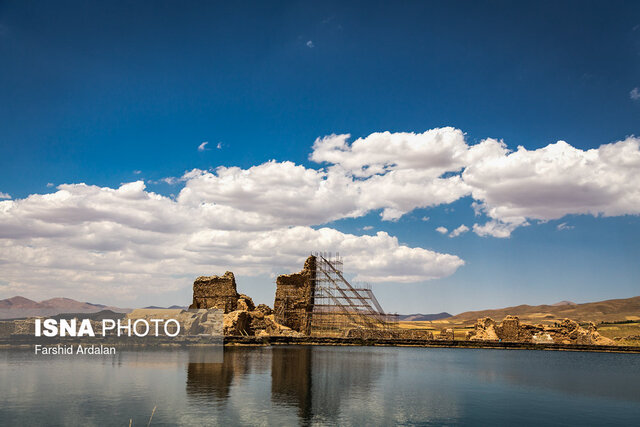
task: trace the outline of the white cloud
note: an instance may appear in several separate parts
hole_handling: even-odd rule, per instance
[[[3,199],[11,199],[11,197],[8,193],[0,192],[0,200]]]
[[[353,182],[352,187],[357,188],[359,197],[358,203],[360,207],[368,211],[382,209],[381,216],[383,220],[396,220],[414,209],[450,203],[469,194],[471,190],[458,175],[443,177],[446,172],[457,172],[464,166],[468,151],[462,131],[452,128],[442,128],[428,131],[421,134],[409,133],[374,133],[365,138],[360,138],[349,145],[349,135],[332,135],[315,140],[310,158],[314,162],[331,164],[327,171],[331,175],[347,176]]]
[[[565,230],[569,230],[574,228],[574,226],[568,225],[568,224],[564,222],[557,225],[557,230],[561,230],[559,231]]]
[[[486,222],[474,224],[472,230],[480,236],[509,237],[516,228],[573,214],[601,216],[640,215],[640,140],[633,137],[585,151],[561,141],[536,150],[509,151],[503,142],[492,138],[468,146],[460,129],[440,128],[421,133],[375,133],[348,143],[349,135],[333,135],[315,140],[310,159],[325,166],[321,170],[287,162],[271,161],[248,168],[220,167],[213,171],[192,170],[180,178],[165,178],[165,183],[185,183],[176,197],[166,197],[147,191],[142,180],[111,188],[79,184],[63,184],[52,194],[34,194],[24,199],[0,201],[0,274],[17,294],[32,291],[34,297],[52,290],[49,296],[62,295],[64,289],[82,289],[88,295],[118,295],[124,298],[132,292],[160,292],[187,285],[195,276],[232,269],[240,274],[265,274],[297,270],[304,255],[313,249],[339,251],[347,255],[347,269],[370,281],[421,281],[451,274],[464,263],[459,257],[406,246],[384,232],[362,237],[319,226],[339,219],[360,217],[377,210],[383,220],[395,220],[415,209],[447,204],[470,195],[476,213],[487,218]],[[464,224],[450,232],[452,238],[469,230]],[[445,227],[437,227],[438,233],[449,234]]]
[[[55,186],[54,185],[54,184],[50,182],[46,184],[46,187],[50,188]]]
[[[198,146],[197,150],[201,152],[205,151],[207,146],[209,142],[208,141],[204,141]]]
[[[349,271],[357,274],[357,279],[375,282],[413,282],[448,276],[465,263],[458,257],[403,245],[394,237],[382,232],[369,236],[356,236],[325,227],[316,229],[306,225],[292,225],[287,223],[303,223],[302,214],[292,210],[289,221],[276,215],[286,213],[285,204],[291,200],[289,196],[273,201],[257,198],[263,186],[254,193],[248,188],[238,188],[233,175],[241,171],[220,170],[221,176],[200,172],[191,173],[184,188],[175,200],[147,191],[143,181],[130,182],[114,189],[83,184],[64,184],[51,194],[35,194],[23,199],[0,202],[0,276],[10,283],[2,290],[9,294],[21,294],[40,298],[59,295],[72,295],[80,299],[125,301],[139,294],[168,292],[187,286],[197,275],[217,273],[230,269],[242,276],[297,271],[309,250],[326,249],[344,253]],[[315,179],[312,174],[292,164],[267,163],[264,167],[275,168],[272,184],[286,191],[289,180]],[[232,197],[235,191],[248,195],[249,201],[262,202],[267,206],[263,215],[248,202],[245,206]],[[194,194],[204,188],[205,178],[214,180],[212,187],[227,187],[227,192]],[[277,172],[280,167],[295,175],[283,175],[285,183],[278,181]],[[217,203],[207,199],[220,194]],[[278,191],[268,194],[277,198]]]
[[[460,170],[465,164],[468,148],[464,139],[464,135],[460,130],[448,127],[429,130],[421,134],[411,133],[392,133],[388,132],[374,133],[364,138],[359,138],[350,144],[346,141],[350,138],[349,134],[327,136],[316,140],[310,158],[314,162],[320,163],[324,162],[339,166],[353,175],[359,177],[369,177],[374,175],[396,170],[413,170],[420,171],[424,176],[439,177],[445,172]]]
[[[216,146],[217,149],[222,149],[222,143],[220,142],[218,142]]]
[[[470,228],[463,224],[462,224],[451,232],[448,236],[452,238],[456,237],[460,236],[460,235],[465,233],[470,230],[468,229]]]
[[[640,98],[640,90],[637,86],[630,91],[629,95],[632,100],[639,100]]]
[[[373,228],[373,226],[365,226],[361,228],[363,229],[362,230],[366,231],[374,229]]]
[[[511,223],[507,223],[495,220],[491,220],[482,225],[478,224],[473,224],[473,232],[482,237],[489,236],[500,238],[506,238],[510,237],[511,233],[519,226],[529,225],[525,222],[519,224]]]
[[[509,152],[504,144],[497,141],[484,141],[493,148],[484,151],[491,153],[470,163],[462,174],[463,181],[472,188],[472,197],[478,201],[477,209],[485,213],[493,221],[485,226],[474,226],[474,231],[481,235],[492,235],[506,238],[516,227],[528,224],[528,220],[547,220],[558,219],[570,214],[586,214],[596,216],[615,216],[629,214],[640,214],[640,160],[639,138],[630,137],[625,140],[584,151],[573,147],[562,141],[531,151],[519,146],[515,152]]]
[[[169,185],[174,185],[181,181],[179,180],[181,179],[174,177],[165,177],[164,179],[163,177],[160,181],[165,183]]]
[[[422,221],[426,221],[425,222],[430,220],[431,219],[427,216],[423,216],[421,219]]]
[[[313,41],[310,40],[306,42],[306,46],[309,48],[314,48],[315,46],[313,42]]]
[[[132,172],[136,175],[138,175],[142,173],[142,171],[140,170],[135,170]]]

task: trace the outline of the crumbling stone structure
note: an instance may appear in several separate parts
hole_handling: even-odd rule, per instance
[[[236,310],[238,306],[238,301],[241,295],[237,293],[235,278],[232,272],[228,271],[222,276],[201,276],[196,279],[193,285],[193,302],[189,308],[192,309],[206,309],[215,308],[223,310],[224,313],[229,313]]]
[[[438,337],[439,340],[446,340],[451,341],[455,340],[454,330],[451,328],[443,328],[440,333]]]
[[[202,276],[197,278],[193,285],[193,302],[189,308],[199,310],[216,308],[223,311],[222,328],[224,335],[261,336],[275,335],[298,336],[298,332],[275,321],[272,309],[266,305],[261,304],[256,307],[252,299],[248,296],[237,292],[235,278],[232,272],[227,271],[223,276]]]
[[[551,327],[540,325],[533,325],[521,324],[517,316],[507,316],[499,325],[491,318],[478,319],[473,331],[467,332],[467,339],[477,341],[501,341],[543,343],[576,344],[601,345],[614,345],[613,341],[599,334],[594,324],[589,324],[587,328],[581,327],[577,322],[566,319]]]
[[[306,335],[310,335],[311,325],[311,316],[314,304],[314,297],[316,274],[316,256],[309,256],[305,262],[303,270],[298,273],[281,275],[276,278],[276,292],[274,304],[275,321],[280,324],[302,333]]]

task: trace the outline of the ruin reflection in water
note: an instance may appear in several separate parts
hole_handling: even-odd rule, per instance
[[[189,363],[187,367],[187,394],[199,400],[208,396],[219,404],[229,397],[233,382],[247,375],[270,371],[271,381],[271,401],[277,405],[297,408],[297,414],[301,421],[311,421],[312,417],[320,419],[333,419],[340,411],[340,403],[345,395],[356,395],[365,393],[380,376],[384,364],[387,369],[394,369],[393,364],[394,357],[390,358],[367,350],[359,352],[357,348],[351,349],[350,357],[344,357],[343,352],[334,352],[332,348],[294,346],[290,347],[274,347],[269,351],[251,355],[242,349],[232,348],[225,351],[223,364]],[[266,359],[270,359],[270,366],[267,367]]]
[[[129,425],[146,425],[154,407],[153,425],[443,425],[636,425],[640,415],[640,354],[626,354],[387,347],[276,346],[272,347],[227,347],[222,363],[193,363],[190,352],[184,349],[157,349],[123,350],[110,357],[38,357],[28,350],[0,350],[0,425]]]

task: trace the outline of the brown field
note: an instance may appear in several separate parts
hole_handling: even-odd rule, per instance
[[[608,338],[613,339],[617,337],[623,338],[631,336],[639,337],[634,339],[623,339],[617,342],[622,345],[640,346],[640,322],[633,322],[635,323],[621,324],[603,324],[597,325],[598,332],[602,335]]]
[[[640,297],[610,300],[605,301],[572,305],[541,305],[535,306],[525,305],[496,309],[466,312],[444,319],[426,322],[409,322],[413,324],[422,323],[426,325],[414,327],[432,327],[438,330],[445,328],[471,327],[479,318],[490,317],[499,322],[508,315],[518,316],[523,323],[550,325],[562,319],[567,318],[580,322],[591,322],[595,323],[630,320],[640,321]]]

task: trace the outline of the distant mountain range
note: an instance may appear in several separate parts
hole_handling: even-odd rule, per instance
[[[631,298],[619,299],[580,304],[569,301],[561,301],[554,304],[533,306],[525,305],[496,309],[464,312],[454,316],[445,312],[434,314],[407,314],[398,316],[400,321],[432,321],[456,324],[470,324],[483,317],[490,317],[499,321],[507,315],[517,315],[523,320],[529,322],[548,322],[558,319],[568,318],[578,321],[591,321],[595,322],[629,320],[640,320],[640,296]],[[0,300],[0,319],[11,319],[35,316],[55,316],[62,313],[96,313],[110,310],[115,313],[129,313],[132,309],[78,301],[68,298],[54,298],[37,302],[21,296]],[[167,308],[172,309],[186,309],[186,306],[173,305],[169,307],[148,306],[144,308],[157,309]]]
[[[446,319],[447,322],[468,324],[475,321],[479,318],[490,317],[498,321],[502,320],[506,315],[515,315],[530,323],[549,321],[566,318],[581,322],[594,322],[630,320],[640,320],[640,296],[636,297],[578,304],[568,301],[563,301],[550,305],[540,305],[536,306],[522,305],[498,309],[464,312]]]
[[[564,300],[559,302],[550,305],[556,307],[561,306],[565,306],[570,305],[568,306],[577,305],[577,303],[569,301]]]
[[[61,313],[93,313],[108,310],[118,313],[123,313],[130,312],[132,309],[108,306],[86,302],[82,302],[67,298],[54,298],[38,302],[29,299],[21,296],[17,296],[8,299],[0,300],[0,319],[7,319],[20,318],[34,316],[54,316]]]
[[[403,321],[430,321],[443,319],[451,317],[452,315],[446,312],[443,312],[435,314],[419,314],[398,315],[398,320]]]
[[[165,307],[155,306],[151,306],[143,307],[146,309],[178,309],[187,310],[188,308],[188,306],[184,306],[172,305],[173,306]]]

